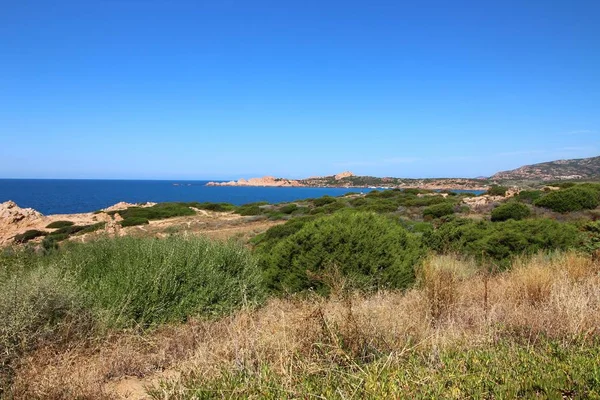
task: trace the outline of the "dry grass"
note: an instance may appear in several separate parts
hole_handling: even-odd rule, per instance
[[[95,346],[83,346],[59,352],[50,349],[42,350],[25,359],[18,371],[13,389],[16,398],[106,398],[120,394],[108,392],[108,383],[133,375],[146,383],[153,383],[152,377],[167,369],[209,378],[218,376],[225,370],[258,373],[261,366],[268,365],[270,370],[291,382],[296,374],[326,369],[330,365],[348,365],[383,357],[393,360],[417,348],[435,353],[440,348],[468,348],[507,339],[532,343],[543,337],[566,342],[579,342],[597,337],[600,324],[600,262],[571,252],[516,260],[512,271],[491,276],[477,272],[474,264],[451,257],[434,257],[427,260],[419,274],[419,286],[406,292],[383,292],[367,296],[338,290],[328,299],[315,296],[274,299],[258,310],[244,310],[216,321],[191,322],[185,325],[166,327],[150,335],[121,334]],[[175,385],[162,389],[165,399],[182,388]]]

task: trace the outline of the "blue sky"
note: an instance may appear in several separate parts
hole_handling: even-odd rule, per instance
[[[62,0],[0,1],[0,178],[78,178],[225,179],[264,175],[303,177],[349,170],[361,175],[412,177],[479,176],[533,162],[600,155],[600,1],[312,1]]]

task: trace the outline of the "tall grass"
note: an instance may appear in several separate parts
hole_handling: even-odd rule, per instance
[[[127,237],[100,240],[84,244],[71,244],[46,256],[23,251],[0,256],[0,387],[7,388],[22,357],[40,347],[51,347],[90,338],[108,328],[149,327],[164,323],[185,321],[189,317],[204,317],[224,314],[243,306],[251,306],[261,301],[264,295],[261,274],[252,256],[240,244],[215,242],[202,238],[174,236],[164,240]]]
[[[94,307],[101,311],[111,325],[128,326],[135,324],[145,326],[184,320],[190,315],[216,315],[228,312],[245,304],[253,304],[263,296],[262,283],[259,270],[249,252],[238,244],[213,242],[205,238],[173,236],[163,240],[127,237],[100,240],[84,245],[75,245],[68,248],[51,262],[73,271],[78,281],[89,296]]]

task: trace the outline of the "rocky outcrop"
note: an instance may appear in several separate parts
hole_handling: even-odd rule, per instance
[[[34,222],[44,217],[41,213],[31,208],[21,208],[14,202],[10,200],[0,204],[0,226],[17,225],[26,225],[32,222]]]
[[[113,205],[102,210],[103,211],[107,212],[124,210],[130,207],[150,207],[155,205],[158,203],[149,202],[142,204],[137,204],[125,202],[120,202]]]
[[[278,178],[271,176],[265,176],[261,178],[239,179],[238,181],[222,182],[208,182],[206,186],[249,186],[280,187],[298,187],[303,186],[298,180]]]
[[[334,176],[335,180],[340,180],[344,178],[356,176],[352,173],[353,172],[347,171],[340,173]]]

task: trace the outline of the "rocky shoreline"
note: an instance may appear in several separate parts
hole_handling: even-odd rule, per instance
[[[487,179],[450,178],[432,179],[414,179],[365,177],[357,176],[348,170],[337,175],[299,179],[278,178],[273,176],[266,176],[259,178],[254,178],[234,180],[226,182],[218,182],[212,181],[207,183],[206,186],[256,187],[303,187],[326,188],[352,188],[363,189],[367,188],[402,189],[452,190],[480,190],[484,191],[488,189]]]

